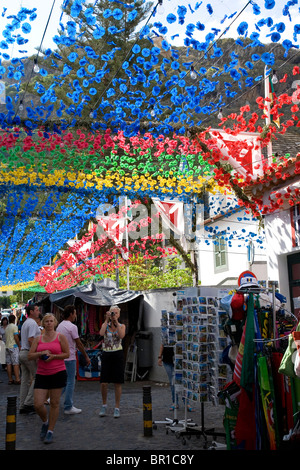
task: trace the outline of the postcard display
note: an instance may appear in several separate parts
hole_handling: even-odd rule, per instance
[[[230,366],[221,363],[221,355],[228,342],[223,326],[228,314],[219,308],[219,301],[217,297],[186,297],[183,291],[178,291],[177,296],[176,307],[174,312],[162,310],[162,341],[164,345],[174,346],[174,382],[177,395],[182,395],[185,402],[192,405],[196,402],[205,402],[210,401],[215,405],[219,404],[218,393],[232,377]]]

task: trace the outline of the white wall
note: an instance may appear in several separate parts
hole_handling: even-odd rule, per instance
[[[153,335],[152,340],[153,366],[150,370],[150,374],[146,378],[160,382],[168,382],[168,378],[163,366],[158,366],[157,360],[161,343],[161,310],[165,309],[168,311],[173,311],[176,305],[174,302],[176,298],[173,294],[179,291],[176,288],[172,289],[157,289],[143,292],[144,298],[144,315],[143,315],[144,331],[150,331]],[[188,292],[189,296],[197,295],[198,289],[196,288],[185,288],[185,292]]]
[[[210,232],[205,230],[206,241],[202,239],[199,245],[199,278],[201,282],[201,286],[214,286],[219,285],[225,278],[238,278],[241,273],[246,270],[250,270],[256,275],[259,280],[267,280],[267,260],[265,247],[265,243],[260,244],[256,241],[259,240],[261,235],[264,240],[264,232],[259,230],[258,222],[252,221],[251,216],[248,216],[249,220],[238,220],[244,216],[244,212],[242,211],[225,218],[217,220],[207,226],[219,232],[227,231],[226,240],[227,248],[227,266],[219,269],[215,269],[214,256],[214,244]],[[251,239],[254,246],[254,263],[249,263],[248,254],[248,245]],[[254,233],[254,236],[249,235]]]
[[[290,309],[289,289],[287,261],[287,255],[295,252],[299,252],[299,247],[292,247],[292,240],[290,209],[288,208],[285,210],[281,210],[265,216],[265,222],[266,244],[268,267],[268,276],[269,280],[274,280],[279,282],[279,289],[282,294],[286,296],[288,300],[287,305],[287,309]]]

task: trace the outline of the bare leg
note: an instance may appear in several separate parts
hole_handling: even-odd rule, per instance
[[[13,368],[16,381],[19,382],[20,380],[20,370],[19,365],[13,365]]]
[[[48,419],[47,410],[44,404],[46,396],[47,396],[48,390],[42,389],[35,389],[34,392],[34,406],[37,413],[41,419],[43,423],[46,423]]]
[[[59,404],[62,390],[61,388],[59,389],[52,389],[49,391],[50,399],[49,423],[49,425],[48,430],[53,432],[59,413]],[[47,394],[44,397],[44,401],[46,400]]]
[[[12,365],[10,364],[5,365],[7,366],[8,381],[11,382],[12,382],[13,378],[12,380]]]
[[[115,407],[118,408],[120,407],[120,402],[122,391],[122,384],[118,383],[117,383],[113,386],[115,386]]]
[[[108,384],[106,383],[101,383],[100,387],[101,391],[103,405],[106,405],[107,403]]]

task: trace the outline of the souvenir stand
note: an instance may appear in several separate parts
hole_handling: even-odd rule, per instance
[[[294,371],[295,353],[293,360],[288,345],[292,344],[299,328],[298,319],[284,308],[286,298],[276,291],[276,283],[271,283],[270,288],[261,288],[254,274],[247,271],[240,275],[238,289],[230,294],[231,300],[221,298],[220,302],[226,312],[227,318],[224,324],[224,330],[229,340],[229,354],[233,367],[232,379],[220,390],[218,395],[225,403],[224,425],[226,433],[227,450],[282,450],[291,436],[299,438],[298,431],[298,423],[300,400],[300,381]],[[244,318],[236,319],[237,312],[236,302],[238,298],[244,302]],[[242,324],[241,335],[233,334],[233,330],[237,331],[238,321]],[[242,311],[240,302],[239,307],[240,314]],[[234,347],[235,353],[230,352]],[[296,344],[293,353],[296,349]]]
[[[198,437],[204,436],[205,441],[204,448],[208,445],[207,437],[210,435],[214,437],[221,436],[225,437],[225,433],[219,433],[212,429],[205,429],[204,418],[204,403],[210,401],[216,406],[218,402],[219,380],[219,345],[226,339],[219,330],[218,299],[214,297],[186,297],[184,291],[177,291],[177,297],[176,308],[174,312],[162,311],[162,338],[163,344],[174,345],[174,382],[176,393],[181,395],[185,405],[185,418],[178,422],[175,409],[174,419],[160,422],[167,424],[167,428],[175,433],[177,438],[181,437],[183,445],[192,434]],[[201,427],[187,417],[187,406],[196,404],[201,403]],[[227,367],[220,364],[222,380],[227,378]]]

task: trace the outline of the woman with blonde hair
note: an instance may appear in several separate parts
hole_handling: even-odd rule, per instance
[[[124,383],[124,356],[122,344],[122,340],[125,335],[125,325],[120,323],[119,324],[120,308],[116,305],[112,305],[106,315],[105,320],[102,325],[100,331],[100,335],[104,337],[102,350],[103,350],[101,361],[101,374],[100,378],[102,399],[103,403],[101,410],[99,414],[102,417],[106,415],[107,403],[108,383],[114,383],[115,393],[115,403],[114,418],[120,418],[120,409],[119,409],[122,390],[122,383]]]
[[[47,313],[42,320],[42,325],[45,329],[40,336],[34,339],[28,355],[28,360],[38,360],[34,388],[34,406],[36,411],[43,423],[40,434],[41,439],[47,444],[51,443],[53,439],[53,432],[59,413],[59,404],[62,390],[66,384],[67,374],[64,360],[69,357],[69,346],[66,337],[62,334],[56,332],[56,327],[58,323],[56,317],[51,313]],[[49,418],[45,405],[45,401],[49,392],[50,403]]]

